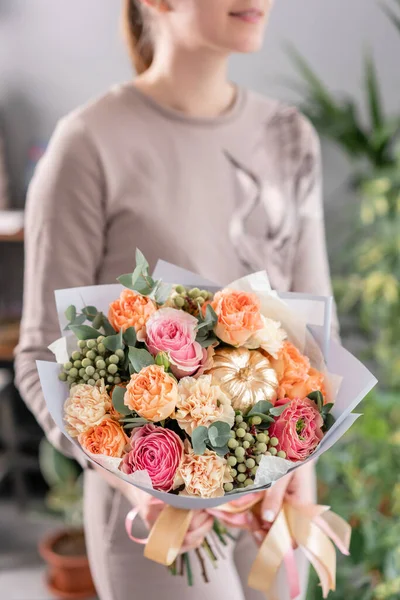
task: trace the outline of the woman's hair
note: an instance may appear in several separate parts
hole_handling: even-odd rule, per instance
[[[140,0],[124,0],[123,11],[123,25],[125,36],[128,46],[132,62],[138,74],[142,73],[150,67],[153,59],[153,48],[148,29],[145,24]]]

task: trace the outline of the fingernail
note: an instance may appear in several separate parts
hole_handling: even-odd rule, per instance
[[[273,510],[268,509],[263,512],[263,518],[265,522],[272,523],[275,519],[275,514]]]

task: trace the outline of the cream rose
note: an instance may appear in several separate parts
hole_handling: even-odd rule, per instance
[[[103,382],[100,386],[94,386],[82,384],[72,387],[70,391],[70,396],[66,401],[64,407],[64,419],[66,423],[66,430],[72,437],[76,437],[94,426],[100,423],[112,406],[111,399],[106,390]]]
[[[235,413],[229,398],[221,389],[219,385],[212,384],[212,379],[211,375],[204,375],[195,379],[191,377],[186,377],[181,380],[178,385],[179,399],[177,403],[175,417],[179,425],[187,434],[191,435],[194,429],[200,426],[205,426],[207,427],[216,421],[222,421],[227,423],[232,427],[234,423]]]
[[[218,456],[214,451],[206,450],[204,455],[195,455],[188,441],[185,441],[185,454],[176,474],[174,485],[175,489],[184,484],[186,489],[180,493],[183,495],[196,496],[204,498],[216,498],[224,495],[224,484],[233,482],[229,467],[225,458]]]
[[[263,327],[251,336],[244,345],[247,348],[252,350],[261,348],[262,349],[275,358],[277,358],[287,336],[286,332],[281,327],[281,323],[272,319],[261,316]]]

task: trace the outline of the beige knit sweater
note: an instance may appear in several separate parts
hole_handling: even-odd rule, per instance
[[[54,301],[54,289],[114,282],[117,276],[133,269],[135,248],[140,247],[152,265],[161,258],[198,273],[211,280],[225,284],[251,271],[267,269],[274,288],[326,295],[331,293],[324,232],[318,139],[309,123],[296,110],[239,88],[235,104],[228,112],[217,118],[194,118],[161,106],[138,90],[132,82],[113,89],[103,97],[62,119],[37,170],[29,192],[26,211],[26,249],[24,306],[20,341],[16,355],[16,381],[23,397],[52,442],[68,451],[68,443],[55,426],[47,410],[41,391],[35,363],[37,359],[53,359],[47,347],[59,334]]]

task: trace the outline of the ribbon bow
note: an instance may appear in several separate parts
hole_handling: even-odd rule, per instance
[[[275,589],[276,578],[280,567],[284,563],[287,573],[291,599],[294,600],[300,593],[299,578],[293,549],[294,543],[302,550],[315,569],[319,577],[324,598],[336,587],[336,556],[334,544],[345,555],[349,554],[351,531],[350,525],[326,506],[320,505],[301,505],[285,501],[280,512],[260,546],[248,578],[248,586],[268,594],[271,600],[276,596]],[[127,514],[125,525],[128,536],[137,543],[145,545],[144,557],[166,566],[171,565],[178,556],[193,515],[193,511],[164,506],[147,539],[138,539],[132,535],[132,524],[138,514],[138,509],[134,509]],[[229,526],[244,529],[249,528],[247,516],[250,510],[259,517],[262,495],[254,493],[207,512]]]

